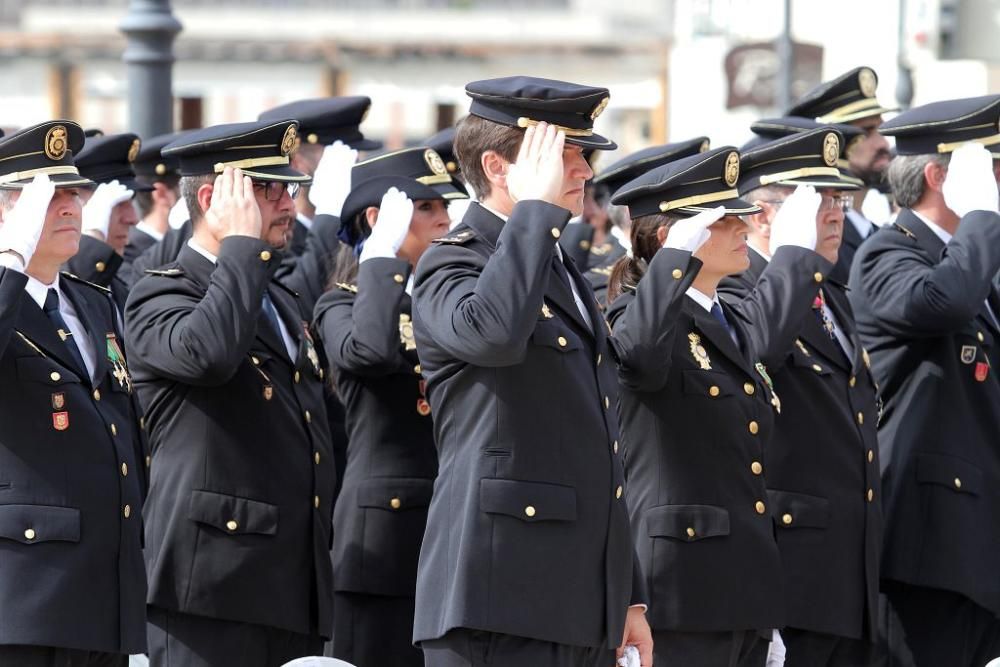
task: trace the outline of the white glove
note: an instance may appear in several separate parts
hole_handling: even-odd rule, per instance
[[[180,196],[168,214],[168,224],[171,229],[179,229],[190,219],[190,215],[185,198]]]
[[[816,217],[823,198],[812,185],[799,185],[793,193],[785,199],[771,224],[769,251],[773,257],[779,247],[794,246],[815,250],[817,240]]]
[[[377,220],[371,234],[366,240],[359,259],[361,263],[374,258],[395,258],[398,251],[408,233],[413,213],[413,203],[406,194],[393,187],[386,192],[381,201]]]
[[[339,140],[326,147],[314,173],[312,183],[309,189],[309,200],[315,206],[317,215],[324,214],[339,217],[344,203],[351,189],[351,170],[356,161],[358,151],[350,148]]]
[[[942,187],[942,192],[946,205],[960,217],[977,210],[998,212],[998,186],[992,168],[992,157],[983,145],[974,143],[965,145],[955,150],[952,154],[947,174]]]
[[[698,251],[711,236],[710,226],[725,216],[725,207],[720,206],[715,208],[703,211],[690,218],[684,218],[677,221],[671,226],[665,239],[662,247],[687,251],[693,254]]]
[[[103,240],[107,238],[110,219],[114,207],[123,202],[130,201],[135,192],[122,185],[116,180],[106,183],[100,183],[91,197],[83,207],[82,224],[83,233],[94,232],[99,232]]]
[[[3,222],[0,226],[0,251],[9,250],[17,253],[23,262],[24,268],[28,265],[40,239],[47,215],[49,205],[55,192],[55,185],[46,174],[39,174],[28,184],[21,189],[19,197],[14,205],[4,216]]]
[[[626,646],[622,657],[617,659],[617,667],[641,667],[639,650],[634,646]]]
[[[772,640],[770,643],[766,660],[766,667],[781,667],[784,665],[786,656],[786,648],[784,644],[779,631],[773,630]]]

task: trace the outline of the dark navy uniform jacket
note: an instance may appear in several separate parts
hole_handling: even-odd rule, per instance
[[[135,380],[143,407],[152,451],[149,498],[146,505],[146,562],[150,585],[148,601],[152,605],[189,614],[262,625],[305,634],[325,634],[331,625],[332,584],[329,555],[335,475],[323,402],[323,370],[293,294],[271,280],[279,255],[256,238],[237,236],[224,239],[216,264],[186,245],[175,262],[138,281],[132,289],[125,316]],[[265,290],[298,349],[294,360],[261,306]]]
[[[476,629],[577,646],[617,646],[621,641],[628,604],[646,601],[631,542],[615,411],[617,379],[608,343],[608,329],[585,282],[570,260],[564,264],[585,304],[592,326],[587,325],[556,265],[555,243],[570,216],[567,210],[537,200],[517,203],[507,223],[480,205],[472,204],[459,226],[425,253],[417,267],[414,316],[416,342],[433,412],[439,467],[419,562],[414,640],[438,638],[453,628]]]
[[[882,579],[959,593],[1000,616],[1000,578],[997,573],[1000,545],[1000,383],[996,370],[1000,361],[1000,332],[994,316],[1000,314],[1000,299],[990,283],[1000,268],[1000,215],[980,210],[964,216],[952,240],[946,244],[909,209],[903,209],[894,224],[883,228],[860,247],[852,269],[849,294],[861,339],[871,356],[871,364],[885,404],[879,432],[886,527],[882,566]]]
[[[794,345],[767,366],[782,405],[768,447],[764,474],[781,553],[788,626],[844,637],[875,639],[882,527],[877,430],[879,412],[876,386],[857,332],[845,288],[829,279],[822,284],[824,298],[852,349],[849,358],[829,336],[815,312],[804,318]],[[739,276],[725,279],[719,288],[723,298],[737,303],[751,293],[769,265],[760,254],[750,251],[751,267]]]
[[[0,267],[0,535],[0,644],[27,644],[116,653],[138,653],[145,650],[145,577],[141,553],[143,466],[138,420],[132,407],[131,384],[122,364],[113,363],[122,347],[110,297],[102,290],[63,273],[59,290],[70,300],[95,349],[96,380],[79,376],[68,347],[61,341],[51,320],[25,290],[27,275]]]
[[[360,265],[356,285],[339,284],[321,298],[316,310],[316,325],[334,374],[339,395],[346,407],[350,443],[343,483],[334,514],[335,539],[333,553],[334,582],[335,590],[396,596],[414,596],[417,562],[437,469],[430,407],[424,396],[411,319],[411,301],[404,288],[411,269],[406,261],[393,258],[373,258]]]

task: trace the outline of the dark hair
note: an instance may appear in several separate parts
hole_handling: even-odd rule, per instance
[[[624,255],[613,265],[608,285],[607,301],[609,305],[627,289],[634,289],[646,271],[649,263],[661,246],[657,233],[658,229],[665,226],[669,227],[680,218],[676,215],[662,214],[653,214],[635,218],[631,221],[630,238],[632,247],[631,255]]]
[[[143,219],[149,215],[153,208],[153,191],[139,191],[135,193],[134,201],[138,210],[139,219]],[[179,176],[166,176],[159,181],[168,189],[171,189],[179,192]]]
[[[188,210],[189,218],[193,224],[199,223],[204,216],[204,211],[201,210],[198,199],[198,191],[202,185],[208,184],[211,185],[215,183],[216,174],[203,174],[205,175],[185,176],[180,179],[180,193],[186,204]]]
[[[470,114],[457,125],[454,143],[454,150],[464,179],[475,191],[477,196],[481,201],[491,193],[491,185],[482,168],[481,156],[488,151],[494,151],[510,162],[514,161],[524,135],[523,130],[496,123]]]

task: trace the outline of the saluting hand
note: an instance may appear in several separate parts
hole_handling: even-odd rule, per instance
[[[983,145],[973,143],[960,147],[953,152],[942,188],[942,192],[946,205],[960,217],[977,210],[998,212],[998,185],[992,169],[992,157],[989,152]]]
[[[816,218],[823,197],[810,185],[799,185],[793,193],[784,200],[771,225],[769,248],[772,257],[780,247],[790,245],[815,250],[817,242]]]
[[[312,183],[309,189],[309,200],[315,206],[317,215],[325,214],[340,217],[344,202],[351,190],[351,170],[356,161],[358,152],[338,140],[326,147],[314,173]]]
[[[111,215],[116,205],[132,199],[134,192],[115,180],[106,183],[101,183],[84,206],[82,212],[82,231],[103,241],[107,238]]]
[[[542,122],[527,128],[515,162],[509,166],[506,178],[508,192],[515,203],[524,200],[541,200],[553,204],[557,204],[562,193],[564,177],[563,154],[565,133],[546,123]]]
[[[689,218],[679,220],[671,226],[665,239],[662,247],[683,250],[694,254],[708,241],[711,235],[710,226],[725,216],[726,207],[721,206],[703,211]]]
[[[262,221],[260,211],[255,197],[251,178],[243,175],[242,170],[226,167],[221,175],[216,178],[209,208],[205,214],[205,219],[214,237],[220,242],[228,236],[246,236],[259,239],[262,231]]]
[[[399,250],[408,233],[413,213],[413,203],[406,194],[391,186],[382,198],[376,223],[373,227],[371,235],[366,240],[359,259],[360,263],[376,257],[396,257]]]
[[[29,264],[39,241],[45,222],[49,206],[55,191],[55,185],[46,174],[40,174],[35,176],[32,182],[23,187],[15,204],[5,215],[0,230],[0,251],[8,250],[18,255],[25,268]]]

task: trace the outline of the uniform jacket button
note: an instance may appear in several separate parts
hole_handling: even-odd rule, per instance
[[[25,539],[30,541],[35,539],[36,534],[35,529],[29,528],[24,531],[24,535]]]
[[[793,521],[793,518],[791,514],[787,513],[785,513],[782,517],[782,523],[785,525],[791,525]]]
[[[530,505],[525,507],[524,512],[526,516],[530,517],[534,517],[536,513],[536,509],[532,506]]]
[[[766,511],[766,507],[763,501],[757,501],[755,504],[755,511],[759,514],[763,515]]]
[[[226,522],[226,527],[229,532],[235,532],[238,528],[238,524],[236,520],[232,519]]]
[[[270,260],[272,256],[271,252],[267,250],[263,250],[259,255],[259,257],[262,261],[266,262]]]
[[[401,501],[399,498],[395,497],[390,500],[390,507],[395,510],[400,509],[401,505]]]

